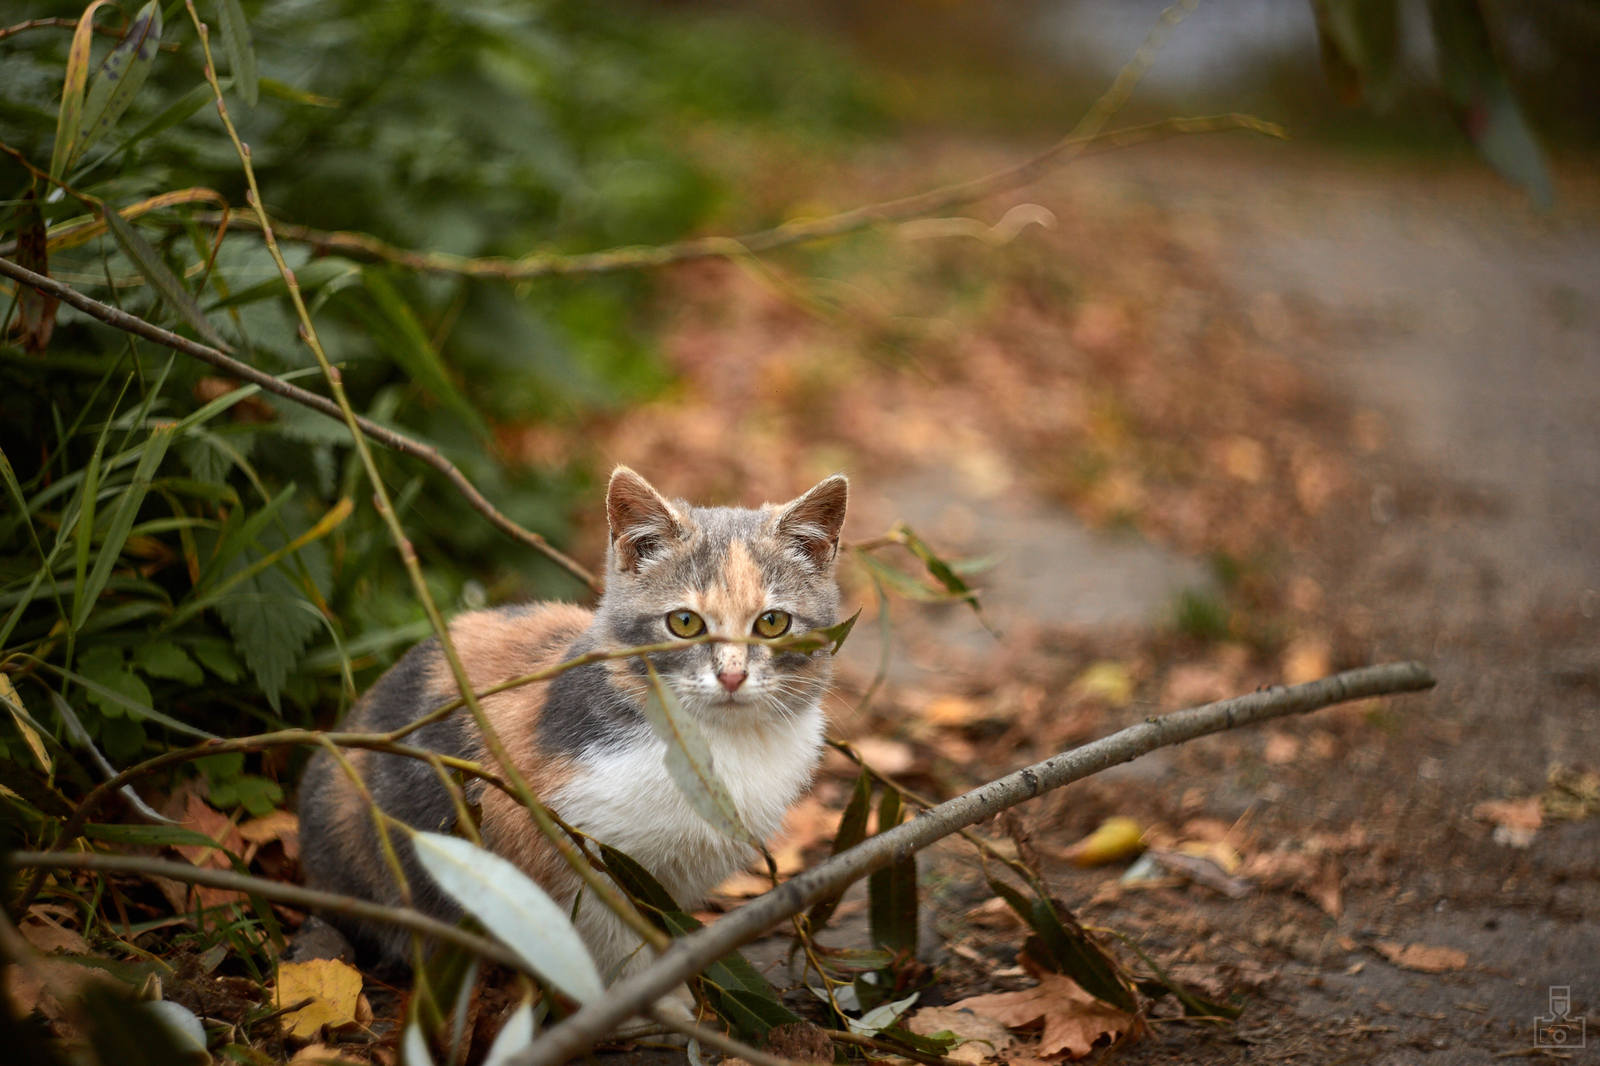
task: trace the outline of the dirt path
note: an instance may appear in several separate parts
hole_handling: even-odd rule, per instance
[[[1102,156],[1026,193],[1060,222],[995,250],[960,240],[906,247],[888,236],[783,265],[782,285],[715,264],[679,272],[665,345],[686,387],[597,434],[604,455],[684,472],[675,488],[692,496],[776,494],[840,466],[854,475],[850,536],[869,536],[902,517],[956,554],[998,557],[981,581],[1000,641],[959,608],[897,609],[889,683],[866,712],[851,707],[878,662],[875,627],[864,621],[846,651],[847,679],[834,723],[917,788],[947,794],[1151,713],[1327,669],[1401,658],[1426,660],[1442,681],[1434,693],[1160,752],[1045,799],[1025,816],[1053,890],[1087,921],[1127,932],[1155,957],[1221,994],[1243,993],[1247,1011],[1235,1028],[1160,1025],[1151,1039],[1115,1053],[1125,1062],[1486,1063],[1536,1053],[1534,1024],[1556,986],[1570,987],[1572,1016],[1600,1022],[1600,818],[1550,819],[1516,847],[1473,813],[1485,801],[1534,802],[1553,768],[1600,770],[1600,188],[1588,170],[1571,169],[1560,209],[1540,219],[1478,166],[1368,164],[1231,140]],[[939,976],[924,1004],[1016,985],[1019,930],[997,925],[969,861],[940,848],[924,857],[926,944]],[[1081,871],[1058,860],[1063,847],[1109,815],[1131,815],[1175,840],[1236,845],[1256,891],[1239,900],[1181,881],[1126,888],[1119,868]],[[1013,157],[975,146],[909,145],[859,164],[750,182],[781,203],[802,201],[820,180],[838,202],[867,202],[915,174],[968,176]],[[852,771],[841,760],[827,764],[815,791],[823,806],[841,807]],[[1174,595],[1186,588],[1217,611],[1172,627]],[[1113,699],[1083,687],[1091,668],[1108,667],[1130,691]],[[861,908],[847,902],[838,943],[863,945]],[[812,830],[807,862],[825,855],[827,822]],[[770,963],[786,954],[775,942],[754,954]],[[991,222],[1009,203],[973,209]]]
[[[1372,659],[1412,656],[1428,661],[1442,678],[1438,691],[1388,730],[1365,735],[1344,759],[1287,767],[1270,782],[1281,800],[1254,798],[1247,809],[1266,833],[1363,832],[1367,854],[1345,856],[1341,914],[1260,897],[1239,905],[1187,898],[1198,932],[1218,933],[1241,966],[1277,958],[1282,969],[1236,1035],[1197,1047],[1188,1033],[1133,1050],[1128,1061],[1251,1059],[1253,1050],[1275,1061],[1480,1063],[1530,1050],[1552,986],[1570,986],[1573,1016],[1600,1016],[1600,821],[1548,825],[1525,851],[1492,842],[1470,813],[1479,801],[1538,794],[1552,764],[1600,767],[1600,222],[1586,188],[1552,218],[1537,219],[1484,175],[1372,170],[1294,155],[1230,157],[1188,151],[1180,164],[1152,153],[1099,163],[1101,178],[1161,205],[1182,241],[1216,263],[1260,330],[1356,404],[1379,411],[1390,432],[1359,464],[1372,489],[1370,514],[1330,519],[1296,563],[1329,590],[1328,613],[1352,617]],[[1462,950],[1466,965],[1430,975],[1397,966],[1381,954],[1383,942]],[[1177,785],[1196,759],[1184,757],[1150,786]],[[1296,338],[1293,319],[1303,312],[1326,328]],[[1226,800],[1207,804],[1207,814],[1236,817]],[[1110,925],[1134,914],[1114,908],[1104,915]]]

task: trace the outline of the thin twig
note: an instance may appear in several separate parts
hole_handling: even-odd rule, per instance
[[[585,1051],[622,1021],[703,968],[819,900],[840,892],[857,879],[963,829],[1047,792],[1162,747],[1288,715],[1304,713],[1339,702],[1431,688],[1435,680],[1421,663],[1406,662],[1361,668],[1290,688],[1276,686],[1228,700],[1152,718],[1101,739],[1065,752],[967,792],[831,858],[702,929],[678,940],[648,967],[613,986],[604,998],[588,1004],[545,1033],[532,1049],[512,1060],[519,1066],[555,1066]]]
[[[648,1017],[666,1029],[695,1040],[708,1047],[739,1058],[755,1066],[800,1066],[796,1062],[754,1047],[718,1030],[693,1022],[674,1017],[664,1009],[652,1008],[646,1011]]]
[[[124,873],[163,878],[255,895],[308,910],[337,913],[363,920],[385,923],[464,948],[482,957],[526,973],[527,965],[517,954],[501,944],[414,910],[387,906],[375,902],[220,869],[137,855],[19,851],[7,854],[4,861],[16,867],[44,870],[80,870],[105,874]]]
[[[102,303],[57,280],[0,257],[0,273],[47,294],[115,328],[153,342],[206,363],[232,376],[331,418],[342,418],[337,404],[327,398],[277,378],[208,345],[186,338],[113,306]],[[538,534],[520,526],[493,506],[456,466],[431,447],[359,415],[356,423],[365,436],[389,449],[419,459],[444,475],[474,510],[485,516],[496,528],[545,555],[597,593],[602,589],[599,579],[579,563],[560,551]]]
[[[575,255],[538,252],[519,257],[470,257],[441,252],[407,250],[361,232],[321,230],[282,222],[275,227],[280,237],[311,245],[314,250],[391,263],[420,272],[504,280],[526,280],[544,277],[584,275],[654,268],[698,259],[742,257],[788,246],[838,237],[876,226],[934,214],[1025,186],[1074,159],[1179,135],[1242,130],[1278,138],[1288,136],[1282,126],[1246,114],[1230,113],[1206,116],[1178,117],[1107,132],[1076,132],[1023,163],[989,175],[818,219],[789,221],[776,227],[736,236],[708,236],[657,246],[628,246]],[[242,229],[258,229],[249,215],[235,215],[227,224]],[[201,216],[212,223],[222,222],[220,214]]]

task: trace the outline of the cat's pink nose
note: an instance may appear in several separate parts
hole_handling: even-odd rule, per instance
[[[740,671],[731,672],[719,672],[717,676],[719,683],[731,694],[740,688],[748,676],[748,671]]]

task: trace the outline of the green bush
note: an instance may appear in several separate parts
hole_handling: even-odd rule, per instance
[[[232,735],[288,725],[326,724],[380,666],[428,631],[341,426],[64,307],[45,346],[14,330],[0,347],[0,654],[4,801],[36,827],[41,783],[85,778],[60,752],[90,739],[116,765],[206,734]],[[773,32],[750,20],[581,3],[245,3],[243,33],[228,1],[200,4],[233,115],[274,219],[320,230],[358,231],[397,246],[482,258],[673,240],[704,224],[721,199],[715,179],[683,151],[683,131],[705,122],[796,124],[811,135],[840,135],[874,118],[851,66],[817,44],[771,50]],[[159,50],[136,64],[127,109],[60,171],[68,196],[35,173],[51,169],[72,27],[42,27],[0,38],[0,135],[17,155],[0,157],[0,245],[7,256],[50,227],[49,274],[186,336],[198,334],[178,304],[189,299],[246,363],[315,390],[324,389],[276,269],[253,231],[218,226],[220,206],[247,215],[243,169],[215,111],[199,41],[184,6],[168,4]],[[528,423],[570,431],[598,411],[625,409],[665,383],[642,313],[650,279],[634,274],[511,284],[326,253],[327,242],[288,240],[284,248],[357,410],[434,445],[511,518],[560,543],[573,505],[595,489],[581,447],[568,467],[532,470],[502,459],[495,430]],[[578,596],[576,582],[490,527],[431,469],[380,449],[376,458],[441,603],[460,604],[469,582],[493,582],[497,594]],[[279,801],[272,767],[233,758],[204,765],[216,802],[259,810]],[[95,219],[82,194],[128,214],[137,237],[61,241],[63,227]],[[164,292],[128,242],[146,243],[187,295]],[[94,36],[87,109],[93,109],[97,69],[119,38]],[[76,20],[82,7],[56,3],[28,13]],[[183,202],[142,211],[142,200],[197,189]],[[21,318],[23,293],[11,294],[7,322]],[[116,9],[103,8],[97,21],[119,28]]]

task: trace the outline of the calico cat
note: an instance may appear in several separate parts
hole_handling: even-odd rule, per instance
[[[606,502],[610,534],[603,595],[594,611],[564,603],[540,603],[467,613],[453,620],[450,634],[476,690],[591,652],[709,635],[772,637],[833,625],[839,612],[834,563],[847,500],[847,481],[835,474],[790,503],[756,508],[701,508],[666,499],[634,471],[619,466],[610,478]],[[751,859],[752,849],[725,836],[695,813],[663,767],[665,748],[640,711],[648,686],[644,662],[632,657],[587,665],[483,699],[483,709],[517,767],[543,801],[569,823],[638,860],[686,907]],[[820,703],[832,671],[829,652],[801,653],[758,644],[702,643],[651,656],[652,665],[705,733],[717,771],[751,833],[769,839],[809,781],[819,756],[823,726]],[[300,792],[302,862],[311,885],[395,905],[402,902],[366,802],[333,757],[320,751],[307,768]],[[343,728],[361,731],[392,731],[459,695],[436,638],[414,647],[359,700]],[[456,810],[431,768],[420,760],[352,748],[344,753],[382,810],[413,827],[449,833],[455,828]],[[480,805],[483,844],[513,861],[569,910],[580,883],[516,801],[475,781],[467,787],[468,801]],[[603,906],[586,898],[578,907],[577,928],[609,980],[647,961],[636,937]],[[410,735],[412,744],[494,765],[468,712],[463,709]],[[417,907],[448,920],[460,913],[415,863],[404,833],[390,832]],[[354,927],[350,932],[402,962],[410,939],[390,928]]]

